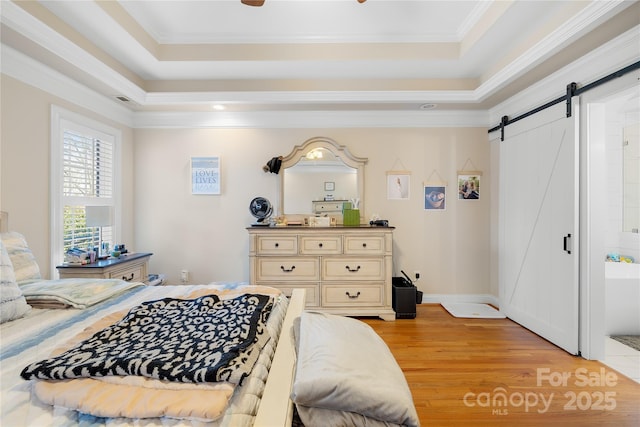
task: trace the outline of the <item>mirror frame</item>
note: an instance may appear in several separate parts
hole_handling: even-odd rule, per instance
[[[279,214],[289,218],[293,216],[307,216],[312,213],[287,213],[284,201],[285,196],[284,191],[284,171],[298,163],[309,151],[319,148],[323,148],[331,152],[349,167],[356,169],[357,173],[357,190],[360,201],[359,207],[361,222],[364,215],[365,204],[364,203],[364,180],[364,168],[369,159],[352,155],[347,147],[339,144],[333,139],[326,137],[313,137],[304,142],[303,144],[294,146],[293,150],[286,156],[282,160],[280,171],[280,183]]]

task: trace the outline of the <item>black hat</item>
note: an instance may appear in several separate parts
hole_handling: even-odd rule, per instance
[[[264,166],[263,167],[264,172],[269,172],[273,173],[278,174],[281,166],[282,160],[282,156],[277,156],[279,157],[274,157],[268,161],[266,165]]]

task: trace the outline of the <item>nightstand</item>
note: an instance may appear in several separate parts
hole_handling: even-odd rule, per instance
[[[152,253],[133,253],[121,255],[119,258],[110,258],[98,261],[94,263],[82,265],[61,265],[56,267],[61,279],[70,278],[113,278],[128,281],[146,282],[148,278],[148,264]]]

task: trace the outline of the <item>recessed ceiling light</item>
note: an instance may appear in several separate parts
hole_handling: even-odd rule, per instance
[[[433,109],[438,105],[436,104],[430,103],[426,103],[419,106],[421,107],[418,107],[422,110],[428,110]]]
[[[224,105],[220,104],[214,104],[212,107],[214,110],[219,111],[225,110],[227,108]]]

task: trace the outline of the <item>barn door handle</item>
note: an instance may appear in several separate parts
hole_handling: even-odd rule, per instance
[[[571,254],[572,247],[571,246],[572,241],[571,240],[571,234],[567,234],[563,239],[563,250],[569,254]]]

